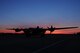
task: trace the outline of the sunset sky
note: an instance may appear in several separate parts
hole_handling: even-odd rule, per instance
[[[5,30],[6,27],[7,28],[11,28],[16,27],[14,28],[20,27],[18,28],[22,27],[21,28],[25,27],[23,28],[28,27],[26,28],[31,27],[36,27],[37,25],[41,27],[46,27],[52,25],[54,26],[52,27],[63,27],[76,26],[80,27],[80,0],[0,0],[0,30],[1,28],[0,32],[15,32],[10,30]],[[69,33],[80,32],[80,31],[79,27],[78,29],[62,30],[54,31],[54,33]],[[3,28],[4,30],[2,30]]]

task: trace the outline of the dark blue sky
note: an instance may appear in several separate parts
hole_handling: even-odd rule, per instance
[[[80,26],[80,0],[0,0],[0,26],[8,25],[6,26],[11,25],[18,26],[20,25],[25,26],[25,25],[29,26],[38,25],[47,25],[62,26]]]

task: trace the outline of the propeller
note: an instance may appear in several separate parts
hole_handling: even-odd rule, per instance
[[[46,28],[51,29],[56,28],[51,25],[51,26]]]
[[[16,30],[14,31],[18,32],[22,30],[19,28],[6,28],[9,30]]]
[[[51,35],[52,31],[54,31],[54,29],[56,28],[51,25],[50,27],[47,27],[50,32]]]

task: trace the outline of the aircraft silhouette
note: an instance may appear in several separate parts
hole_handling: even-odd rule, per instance
[[[17,32],[23,31],[27,36],[30,35],[28,36],[33,35],[42,35],[43,36],[47,29],[48,30],[51,32],[53,32],[55,30],[68,29],[79,28],[77,27],[66,27],[60,28],[56,28],[51,25],[50,29],[49,27],[45,28],[41,28],[38,26],[35,28],[23,28],[19,29],[21,28],[17,28],[7,29],[10,30],[15,30]]]

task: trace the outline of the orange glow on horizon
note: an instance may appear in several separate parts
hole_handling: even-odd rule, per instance
[[[56,30],[51,33],[52,34],[68,34],[80,32],[80,29],[70,29],[68,30]],[[23,33],[23,31],[17,32],[16,32],[13,30],[0,30],[0,33]],[[50,31],[48,30],[44,33],[46,34],[50,34]]]
[[[16,32],[13,30],[0,30],[0,33],[23,33],[23,31],[17,32]]]

